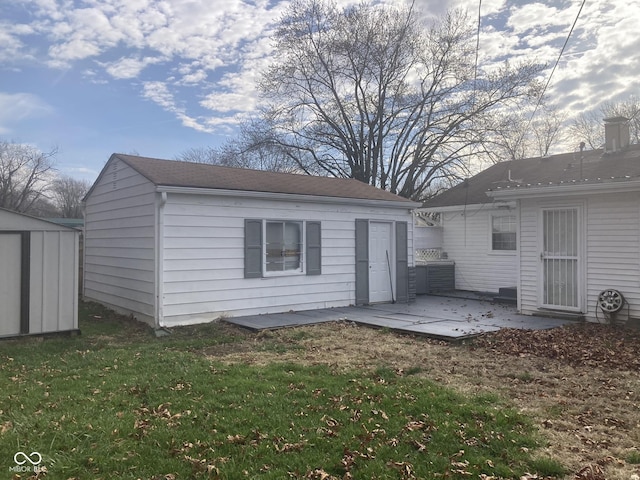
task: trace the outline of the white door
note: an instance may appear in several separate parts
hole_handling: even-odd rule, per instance
[[[392,277],[393,253],[391,248],[392,242],[391,243],[392,224],[384,222],[373,222],[369,223],[369,303],[391,302],[393,298],[391,281]]]
[[[578,208],[564,208],[560,209],[542,209],[541,274],[542,278],[541,289],[541,305],[545,307],[572,310],[580,310],[579,243],[580,224]]]
[[[21,234],[0,234],[0,336],[14,335],[20,333],[21,278]]]

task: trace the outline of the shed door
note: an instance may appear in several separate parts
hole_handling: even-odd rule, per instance
[[[580,305],[579,250],[579,208],[565,208],[561,209],[542,209],[542,243],[541,262],[542,286],[541,299],[542,306],[572,310],[578,310]]]
[[[391,247],[392,229],[392,224],[383,222],[375,222],[371,221],[369,225],[369,300],[371,303],[388,302],[392,301],[392,289],[391,280],[393,277],[390,267],[394,262],[393,251]]]
[[[20,334],[21,304],[21,234],[0,234],[0,336],[15,335]]]

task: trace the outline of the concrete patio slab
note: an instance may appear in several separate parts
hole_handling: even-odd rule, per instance
[[[364,325],[426,335],[439,339],[458,340],[505,328],[538,329],[547,329],[573,323],[573,320],[523,315],[518,314],[514,306],[497,303],[481,298],[452,297],[425,295],[417,298],[415,302],[410,304],[381,304],[358,307],[344,307],[230,318],[225,319],[227,322],[255,330],[273,329],[341,320],[347,320]]]
[[[443,321],[439,322],[435,321],[434,322],[422,323],[410,325],[406,325],[396,329],[406,332],[422,334],[435,338],[447,340],[460,340],[473,337],[483,333],[500,330],[500,328],[489,326],[477,326],[465,325],[464,322],[448,321]]]

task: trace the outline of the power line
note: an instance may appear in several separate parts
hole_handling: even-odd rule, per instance
[[[579,10],[571,28],[566,39],[558,57],[550,74],[545,85],[541,94],[539,97],[535,107],[527,126],[527,131],[540,105],[548,87],[550,83],[552,77],[558,65],[560,60],[563,55],[570,38],[575,27],[581,14],[583,8],[587,0],[583,0]]]
[[[474,88],[473,97],[473,103],[475,106],[475,103],[477,88],[476,89],[478,66],[479,50],[480,37],[481,25],[481,12],[482,0],[479,0],[478,11],[478,20],[477,25],[476,44],[475,59],[474,68],[474,75],[473,90]]]

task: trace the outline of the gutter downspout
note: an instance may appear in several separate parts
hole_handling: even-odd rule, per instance
[[[164,241],[164,209],[168,196],[167,192],[161,192],[159,205],[157,210],[158,214],[156,225],[156,250],[155,257],[156,279],[156,301],[155,324],[156,329],[163,327],[163,312],[164,300],[163,275],[164,265],[163,261]]]

